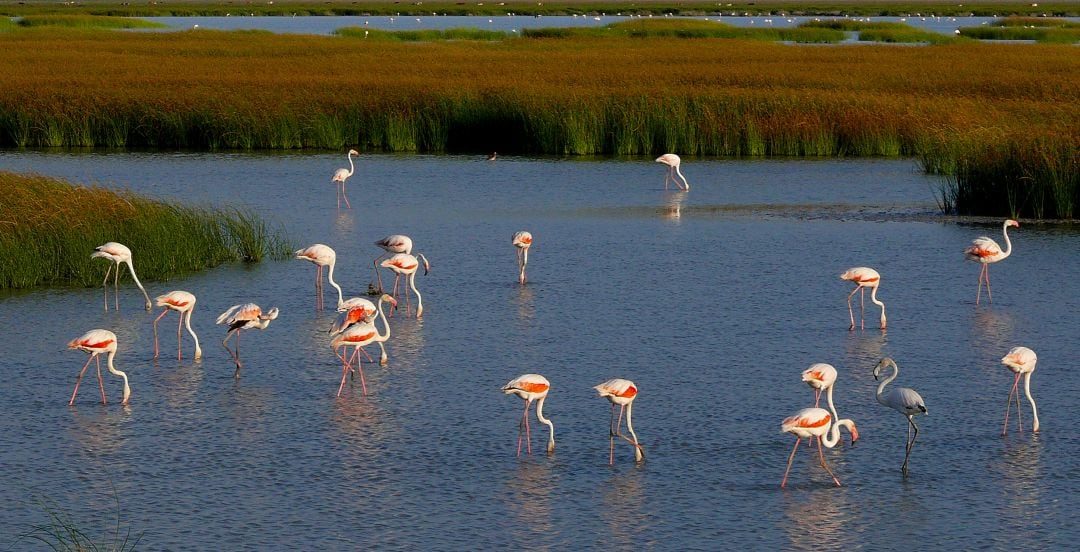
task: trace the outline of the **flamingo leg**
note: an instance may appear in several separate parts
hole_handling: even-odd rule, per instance
[[[167,314],[168,310],[167,308],[153,321],[153,327],[155,342],[155,350],[154,357],[155,359],[159,357],[159,350],[157,325],[160,320]]]
[[[611,415],[609,425],[609,465],[613,465],[613,446],[614,436],[616,435],[615,420],[615,404],[612,402]],[[620,422],[621,420],[621,407],[620,409]]]
[[[94,356],[97,358],[97,376],[99,381],[99,385],[101,390],[102,400],[102,405],[107,404],[107,402],[101,373],[100,358],[99,354]]]
[[[992,295],[990,282],[988,269],[989,265],[987,263],[984,267],[985,276],[986,284],[988,295],[988,301],[992,304]]]
[[[114,304],[115,310],[119,311],[118,302],[118,280],[120,273],[120,266],[118,262],[116,265],[116,269],[114,273]]]
[[[860,286],[861,293],[860,294],[860,304],[861,308],[860,323],[860,329],[865,329],[865,287]]]
[[[222,342],[223,345],[229,353],[231,358],[233,359],[236,366],[234,378],[239,379],[241,364],[239,357],[239,344],[240,330],[238,327],[237,329],[230,331]],[[227,346],[228,339],[235,333],[236,337],[235,342],[236,351],[235,352]]]
[[[1019,431],[1022,432],[1023,430],[1022,417],[1021,402],[1018,385],[1015,390],[1016,403],[1017,409],[1017,418]],[[1019,374],[1017,374],[1017,383],[1019,378]]]
[[[347,197],[345,190],[345,186],[346,182],[343,180],[341,184],[341,195],[344,199],[348,208],[351,209],[351,205],[348,200]],[[340,208],[340,201],[338,207]]]
[[[531,436],[529,436],[528,413],[530,401],[526,399],[521,421],[519,423],[519,428],[517,448],[517,456],[520,457],[523,429],[526,436],[527,453],[531,455]]]
[[[361,380],[363,392],[364,396],[367,396],[366,383],[362,367],[362,360],[354,350],[354,355],[357,359],[357,369],[359,373]],[[363,350],[359,347],[356,347],[356,351]]]
[[[841,486],[840,482],[833,472],[829,467],[825,459],[823,452],[823,447],[820,442],[822,438],[818,436],[818,450],[819,454],[820,462],[822,466],[829,474],[833,479],[837,487]]]
[[[322,265],[317,265],[315,286],[316,292],[316,310],[322,310],[323,306],[322,281]]]
[[[857,285],[856,288],[848,295],[847,301],[849,309],[849,315],[850,323],[849,330],[854,330],[855,326],[854,322],[853,311],[851,300],[855,293],[860,289]]]
[[[91,355],[88,359],[84,366],[78,374],[74,390],[70,401],[69,402],[69,406],[73,405],[80,384],[84,374],[95,355]]]
[[[787,478],[796,452],[801,441],[801,437],[797,437],[794,447],[793,447],[787,463],[787,467],[783,476],[781,484],[781,488],[785,487]]]
[[[180,312],[178,323],[177,335],[178,347],[178,361],[182,361],[181,336],[181,332],[182,326],[184,319],[184,312]],[[190,311],[188,311],[188,316],[190,316]]]
[[[343,363],[343,369],[341,382],[337,393],[337,397],[340,397],[347,375],[349,371],[349,363]]]
[[[910,454],[914,443],[918,433],[918,427],[914,422],[912,416],[907,416],[909,423],[909,430],[908,428],[909,438],[906,448],[905,460],[902,466],[902,472],[905,477],[908,475],[908,467]],[[914,435],[911,434],[912,429],[914,429]]]
[[[983,281],[985,277],[988,265],[982,264],[980,271],[978,283],[976,304],[978,305],[981,297],[981,289]]]
[[[113,269],[111,265],[107,270],[103,283],[104,308],[105,312],[108,312],[107,289],[107,285],[108,277]]]
[[[381,279],[381,272],[379,269],[379,261],[382,259],[384,255],[381,255],[374,260],[374,268],[378,283],[378,292],[382,294],[383,287],[383,283]]]

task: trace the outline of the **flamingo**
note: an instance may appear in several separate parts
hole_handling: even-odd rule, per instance
[[[665,177],[665,190],[668,190],[669,181],[673,181],[683,190],[688,191],[690,186],[682,174],[680,168],[681,162],[681,158],[677,155],[673,153],[667,153],[655,159],[655,162],[662,163],[668,166],[668,170]],[[682,185],[675,177],[676,173],[682,180]]]
[[[305,260],[315,264],[317,268],[316,277],[317,309],[323,308],[323,296],[322,277],[323,267],[328,267],[327,279],[332,286],[337,290],[338,296],[338,308],[342,308],[343,302],[342,288],[333,280],[334,267],[336,263],[336,252],[331,248],[323,244],[314,244],[306,248],[298,250],[294,252],[294,258],[300,260]]]
[[[908,474],[908,464],[911,451],[919,430],[913,419],[915,415],[927,415],[927,409],[923,400],[919,393],[910,388],[902,387],[891,389],[888,393],[884,393],[885,386],[898,376],[899,368],[892,358],[886,357],[879,362],[874,371],[876,381],[884,369],[890,366],[893,370],[892,374],[880,383],[875,394],[878,402],[899,412],[905,416],[909,424],[905,458],[902,468],[902,472],[905,478]]]
[[[265,315],[258,305],[252,303],[233,305],[216,319],[216,324],[227,324],[229,329],[222,343],[233,359],[236,365],[234,377],[238,379],[242,365],[239,356],[239,339],[240,331],[246,329],[257,329],[264,330],[270,322],[279,316],[279,308],[271,308]],[[235,333],[236,335],[236,349],[235,354],[227,345],[228,339]]]
[[[418,304],[416,318],[421,318],[423,310],[422,301],[422,297],[415,285],[415,277],[419,264],[418,258],[406,253],[399,253],[381,262],[381,266],[388,268],[395,272],[399,276],[407,276],[408,284],[416,295],[418,300]],[[418,253],[418,257],[423,260],[425,275],[430,271],[430,264],[426,258],[422,253]],[[411,311],[411,306],[409,302],[409,296],[407,288],[405,291],[407,307],[407,312]],[[398,287],[396,281],[393,295],[396,296]]]
[[[988,299],[992,304],[992,298],[988,272],[988,265],[1002,260],[1008,257],[1012,251],[1012,246],[1007,231],[1008,226],[1019,228],[1019,223],[1015,220],[1010,219],[1004,221],[1002,228],[1006,248],[1003,252],[998,244],[991,238],[984,236],[976,238],[969,247],[964,250],[965,258],[982,264],[979,279],[976,304],[979,305],[982,284],[985,279],[988,295]]]
[[[497,160],[498,155],[496,151],[494,151],[488,156],[487,160],[489,161],[493,161]]]
[[[122,405],[127,405],[130,397],[130,388],[126,373],[116,369],[113,363],[117,348],[117,338],[113,332],[102,329],[93,329],[68,343],[68,349],[77,349],[90,353],[90,357],[78,375],[73,393],[69,402],[69,406],[73,405],[76,397],[80,382],[91,361],[97,358],[97,374],[101,390],[102,404],[107,404],[103,381],[101,373],[100,354],[107,353],[107,368],[109,372],[122,378],[124,382]]]
[[[348,170],[340,168],[336,171],[332,178],[332,183],[340,183],[341,185],[338,195],[338,207],[339,209],[342,198],[344,198],[348,208],[352,209],[345,193],[345,186],[346,180],[354,174],[354,164],[352,158],[355,154],[357,156],[360,154],[354,149],[350,149],[347,155],[350,166]]]
[[[196,297],[191,292],[176,290],[155,298],[156,305],[164,308],[161,314],[154,320],[155,352],[154,358],[158,358],[159,354],[157,324],[171,309],[180,313],[177,332],[178,338],[178,360],[182,359],[180,344],[181,340],[181,325],[186,321],[187,329],[195,343],[195,360],[201,360],[202,353],[198,338],[191,326],[190,318],[196,302]]]
[[[350,325],[343,331],[334,337],[331,342],[331,348],[336,352],[340,348],[348,346],[354,346],[353,357],[357,357],[359,371],[362,383],[364,395],[366,395],[366,382],[363,375],[362,361],[357,354],[364,346],[377,341],[382,349],[382,343],[390,338],[390,328],[382,306],[385,301],[396,307],[397,302],[393,297],[384,293],[380,298],[378,305],[378,315],[385,327],[385,334],[380,334],[373,323],[363,322]],[[343,353],[340,357],[343,361],[343,375],[337,394],[339,398],[351,364],[352,356],[347,359]],[[383,358],[380,363],[385,363],[385,349],[383,349]]]
[[[91,254],[91,258],[105,258],[115,263],[114,286],[114,299],[116,311],[118,309],[118,280],[120,273],[120,263],[126,263],[134,281],[144,295],[145,301],[145,310],[152,310],[151,302],[145,289],[137,277],[133,268],[132,259],[132,252],[128,247],[116,242],[109,242],[95,248],[95,252]],[[107,293],[107,280],[109,274],[114,267],[110,266],[106,274],[103,282],[103,286],[105,290],[105,311],[108,312]]]
[[[630,380],[615,378],[594,386],[600,397],[607,398],[612,404],[611,422],[609,426],[609,465],[613,465],[613,444],[615,435],[621,437],[635,446],[635,458],[638,463],[644,460],[643,450],[633,429],[631,417],[632,403],[638,392],[636,385]],[[619,432],[624,407],[626,412],[627,427],[633,439],[626,437]],[[616,421],[614,409],[615,405],[620,406],[618,421]]]
[[[815,407],[818,407],[820,403],[820,395],[823,389],[828,391],[828,402],[832,411],[836,412],[832,405],[832,390],[837,377],[837,371],[832,365],[825,363],[815,363],[802,372],[802,380],[815,390]]]
[[[823,453],[823,447],[832,448],[840,442],[840,427],[846,427],[850,434],[853,447],[859,436],[855,422],[849,419],[838,420],[830,426],[830,422],[835,419],[835,408],[831,414],[828,410],[817,407],[803,409],[782,421],[781,428],[782,432],[795,434],[797,439],[789,458],[780,488],[784,488],[794,457],[802,438],[816,438],[819,444],[818,448],[820,463],[833,479],[837,487],[841,485],[840,481],[828,466]]]
[[[533,240],[531,233],[527,231],[519,231],[513,234],[512,243],[517,249],[517,260],[519,268],[519,283],[524,285],[527,281],[526,274],[526,269],[528,252]]]
[[[344,303],[349,308],[341,313],[328,331],[329,336],[336,336],[357,323],[366,323],[373,324],[377,313],[381,311],[381,303],[385,300],[380,297],[380,304],[378,308],[372,303],[366,299],[354,297]],[[381,350],[380,364],[385,365],[389,361],[383,343],[389,338],[389,329],[386,338],[376,340]],[[383,297],[389,297],[389,301],[395,309],[398,302],[385,293]]]
[[[1039,432],[1039,421],[1035,402],[1030,391],[1030,381],[1032,374],[1036,367],[1037,356],[1033,350],[1021,346],[1012,348],[1000,361],[1015,374],[1014,384],[1011,389],[1008,399],[1004,426],[1002,436],[1006,435],[1007,431],[1008,419],[1012,396],[1016,394],[1017,408],[1017,417],[1019,430],[1023,431],[1022,422],[1020,415],[1020,401],[1018,385],[1021,376],[1023,375],[1025,385],[1024,392],[1032,408],[1034,421],[1032,431]]]
[[[393,254],[402,253],[411,254],[413,246],[413,241],[409,236],[403,235],[389,235],[373,243],[385,251],[373,260],[376,274],[378,279],[379,291],[382,292],[383,288],[383,284],[381,278],[381,274],[378,270],[380,261],[388,254]],[[396,289],[400,275],[395,280],[395,289]]]
[[[549,454],[555,451],[554,427],[552,421],[543,416],[543,405],[550,389],[550,383],[544,376],[537,374],[524,374],[508,382],[501,389],[506,394],[514,394],[525,400],[525,407],[519,427],[517,454],[520,458],[521,446],[521,430],[524,426],[528,454],[531,454],[531,439],[528,418],[528,412],[532,402],[536,400],[536,416],[539,421],[549,427],[549,438],[547,448]]]
[[[851,302],[852,297],[857,291],[862,290],[861,300],[862,310],[862,314],[860,320],[860,328],[864,328],[865,316],[865,306],[864,302],[865,291],[866,287],[871,289],[871,301],[881,307],[880,324],[881,329],[885,329],[886,325],[885,304],[876,298],[876,292],[880,283],[880,275],[876,270],[866,267],[855,267],[849,269],[840,275],[840,279],[853,282],[857,285],[847,298],[849,309],[850,325],[849,330],[854,330],[855,326]]]

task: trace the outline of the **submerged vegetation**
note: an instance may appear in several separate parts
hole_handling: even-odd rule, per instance
[[[212,210],[172,205],[144,198],[128,192],[118,192],[96,187],[76,186],[57,179],[0,171],[0,189],[4,189],[4,201],[0,203],[0,257],[19,261],[0,264],[0,289],[53,285],[100,285],[106,266],[100,261],[92,261],[90,255],[95,247],[110,241],[122,242],[133,250],[138,274],[149,279],[162,279],[215,266],[230,261],[258,262],[264,258],[286,256],[290,248],[280,233],[269,230],[265,222],[256,215],[238,210]]]
[[[472,30],[426,31],[408,34],[346,29],[331,37],[197,30],[168,33],[121,33],[73,28],[24,28],[0,35],[0,147],[73,147],[227,149],[359,148],[388,151],[649,155],[672,151],[688,156],[917,156],[927,171],[952,176],[953,189],[942,194],[944,207],[964,213],[1067,217],[1074,211],[1080,142],[1080,59],[1073,45],[991,44],[942,36],[944,43],[908,48],[872,44],[807,47],[745,38],[769,29],[738,29],[713,21],[643,19],[591,29],[535,29],[515,35]],[[847,32],[908,33],[904,26],[825,21],[786,31],[830,42]],[[982,187],[1011,191],[983,195]]]

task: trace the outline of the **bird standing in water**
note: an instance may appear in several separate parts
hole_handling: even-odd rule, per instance
[[[132,278],[143,294],[145,299],[145,307],[148,311],[152,309],[151,302],[147,293],[135,273],[132,262],[132,253],[130,249],[122,244],[115,242],[109,242],[95,248],[95,252],[91,254],[91,258],[105,258],[115,263],[114,288],[114,306],[118,311],[118,280],[120,273],[120,264],[123,263],[127,265]],[[105,311],[108,311],[107,292],[107,280],[110,272],[114,267],[110,266],[106,273],[103,285],[105,292]]]
[[[232,306],[217,318],[216,323],[228,325],[229,329],[222,343],[233,359],[236,366],[234,377],[238,379],[242,365],[239,356],[239,347],[240,331],[246,329],[257,329],[264,330],[270,322],[278,317],[279,309],[275,307],[264,315],[260,306],[251,303]],[[235,344],[235,352],[228,347],[227,341],[234,333],[236,335]]]
[[[555,448],[554,427],[552,422],[543,416],[543,405],[550,388],[550,383],[544,376],[537,374],[525,374],[512,380],[503,386],[502,391],[506,394],[514,394],[525,400],[525,406],[519,428],[517,455],[520,456],[522,439],[522,429],[524,429],[527,453],[531,455],[531,438],[528,417],[528,413],[531,403],[536,402],[536,416],[539,421],[549,427],[549,438],[547,448],[547,453],[553,453]]]
[[[632,404],[638,393],[638,387],[630,380],[616,378],[604,382],[594,387],[601,397],[608,399],[612,404],[612,410],[609,433],[609,465],[613,465],[613,447],[614,437],[618,436],[630,442],[635,447],[635,460],[641,462],[644,458],[644,453],[632,426]],[[626,415],[626,424],[632,439],[622,435],[619,430],[621,423],[624,407]],[[618,420],[616,421],[614,407],[619,406]]]
[[[68,405],[73,405],[83,376],[91,361],[97,358],[97,375],[101,389],[102,405],[107,403],[101,371],[100,354],[107,353],[107,367],[109,372],[122,378],[124,382],[122,405],[127,405],[131,393],[126,373],[116,369],[113,363],[117,348],[117,338],[113,332],[102,329],[94,329],[68,343],[68,348],[81,350],[91,355],[87,362],[78,374],[74,390]]]
[[[512,245],[517,248],[517,260],[519,268],[519,283],[524,285],[527,281],[526,272],[526,267],[528,260],[528,251],[533,241],[531,233],[527,231],[517,231],[512,238]]]
[[[878,402],[899,412],[905,416],[909,424],[905,451],[905,459],[901,469],[905,478],[908,474],[909,457],[919,430],[912,416],[927,414],[927,409],[921,396],[913,389],[904,387],[894,388],[885,393],[885,387],[897,377],[899,372],[898,366],[893,359],[886,357],[881,360],[875,368],[874,373],[875,380],[880,379],[881,372],[889,367],[893,369],[892,373],[879,384],[876,393],[876,397]]]
[[[985,280],[988,293],[988,299],[992,304],[992,298],[988,270],[989,264],[998,262],[1008,257],[1011,253],[1012,245],[1007,233],[1008,226],[1019,228],[1019,223],[1012,219],[1004,221],[1002,229],[1007,248],[1003,251],[993,239],[985,236],[976,238],[969,247],[964,250],[965,258],[982,264],[981,268],[977,293],[977,306],[981,297],[981,290],[982,284]]]

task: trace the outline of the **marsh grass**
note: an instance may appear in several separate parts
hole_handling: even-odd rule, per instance
[[[818,28],[857,33],[857,40],[865,42],[903,43],[936,44],[948,44],[958,41],[956,37],[948,36],[936,32],[920,30],[903,23],[893,22],[869,22],[850,19],[823,19],[804,22],[800,24],[800,28]]]
[[[111,516],[106,516],[101,520],[100,538],[89,531],[84,524],[77,522],[69,511],[62,508],[53,500],[46,498],[38,498],[39,506],[48,518],[46,522],[31,526],[30,530],[18,537],[17,542],[36,541],[56,552],[128,552],[136,549],[143,536],[143,532],[134,533],[130,524],[124,522],[118,494],[110,479],[114,509]]]
[[[0,189],[5,190],[5,201],[0,204],[0,255],[10,260],[0,265],[0,289],[54,285],[100,286],[104,265],[89,258],[95,247],[109,241],[119,241],[132,249],[139,274],[149,280],[162,280],[232,261],[257,262],[268,257],[285,258],[290,248],[280,232],[271,231],[260,217],[241,210],[212,210],[173,205],[144,198],[128,192],[118,192],[101,188],[76,186],[60,180],[39,176],[0,172]]]
[[[959,29],[961,36],[982,40],[1025,40],[1046,43],[1074,44],[1080,41],[1080,27],[1034,27],[1012,26],[981,26],[977,27],[964,27]]]
[[[17,25],[23,27],[41,27],[46,26],[76,28],[127,29],[144,29],[169,28],[167,24],[126,17],[91,15],[29,15],[18,19]]]

